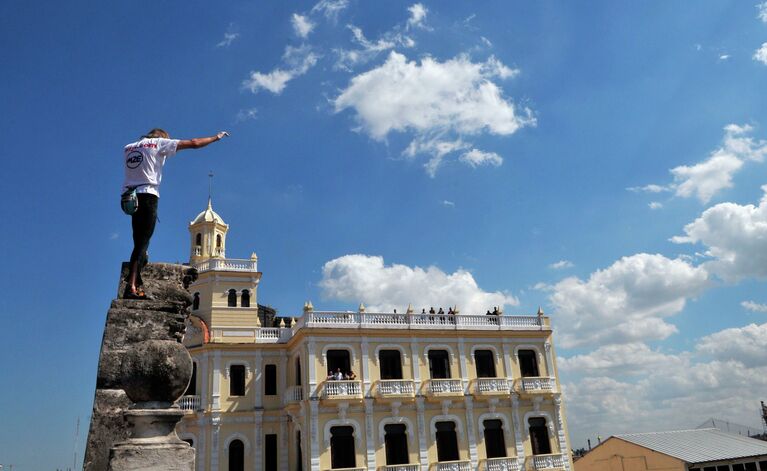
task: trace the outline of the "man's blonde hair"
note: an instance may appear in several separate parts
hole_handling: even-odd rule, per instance
[[[160,128],[153,128],[153,129],[149,131],[146,135],[142,136],[144,138],[169,138],[169,134],[164,130]]]

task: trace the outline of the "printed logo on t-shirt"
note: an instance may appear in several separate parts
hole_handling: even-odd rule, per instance
[[[133,151],[127,156],[126,160],[126,164],[128,168],[133,169],[137,168],[143,161],[143,154],[138,151]]]

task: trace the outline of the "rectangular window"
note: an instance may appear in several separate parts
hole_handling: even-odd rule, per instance
[[[402,365],[400,351],[398,350],[381,350],[379,353],[379,359],[381,379],[385,380],[402,379]]]
[[[478,378],[492,378],[496,377],[496,372],[493,352],[490,350],[476,350],[474,353],[475,365]]]
[[[704,467],[704,471],[716,471],[716,467],[714,466],[707,466],[709,467]]]
[[[744,464],[746,471],[757,471],[757,463],[755,462],[746,462],[748,463],[744,463]]]
[[[730,466],[728,465],[721,465],[716,467],[717,471],[730,471]],[[765,471],[767,471],[767,466],[763,467],[765,468],[761,468]]]
[[[245,396],[245,374],[246,370],[244,365],[231,365],[229,377],[230,387],[229,396]]]
[[[432,379],[446,379],[451,377],[450,371],[449,356],[448,352],[444,350],[429,350],[428,354],[430,374]]]
[[[760,461],[759,463],[761,471],[767,471],[767,461]]]
[[[264,461],[265,471],[277,471],[277,434],[266,434],[264,442]]]
[[[265,379],[264,394],[268,396],[269,395],[276,395],[277,391],[276,378],[277,378],[276,371],[276,365],[270,364],[265,365],[264,375]]]
[[[745,471],[745,468],[743,464],[742,463],[732,464],[732,471]]]

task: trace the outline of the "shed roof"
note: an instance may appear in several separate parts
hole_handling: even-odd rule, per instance
[[[712,428],[702,429],[641,433],[615,435],[618,438],[679,459],[691,464],[705,462],[767,455],[767,442],[743,436],[728,433]]]

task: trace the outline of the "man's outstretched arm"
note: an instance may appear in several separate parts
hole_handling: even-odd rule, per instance
[[[222,139],[227,136],[229,136],[228,132],[222,131],[215,136],[201,138],[197,138],[186,140],[180,140],[177,146],[177,150],[190,149],[195,149],[204,147],[212,143]]]

